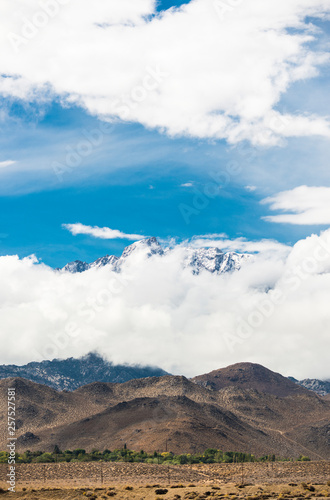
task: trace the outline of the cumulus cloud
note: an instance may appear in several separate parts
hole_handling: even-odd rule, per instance
[[[262,218],[270,222],[303,225],[330,225],[330,187],[315,187],[301,186],[290,190],[281,192],[273,196],[262,200],[262,203],[269,204],[271,210],[278,210],[288,212],[277,215],[266,216]]]
[[[5,160],[7,161],[1,161],[0,164],[0,169],[2,168],[6,168],[16,163],[14,162],[16,161],[9,160]]]
[[[248,185],[244,187],[246,188],[245,189],[250,192],[252,192],[256,190],[257,188],[257,187],[252,185]]]
[[[115,239],[138,240],[145,238],[143,235],[133,234],[127,234],[117,230],[106,227],[101,228],[97,226],[92,226],[84,225],[80,223],[76,223],[74,224],[62,224],[62,227],[66,229],[72,233],[75,236],[80,234],[89,235],[95,238],[106,239]]]
[[[191,137],[225,139],[231,143],[248,140],[257,145],[272,145],[280,143],[283,137],[315,135],[330,137],[329,119],[325,117],[300,114],[281,113],[275,109],[282,96],[294,82],[314,77],[318,74],[320,67],[329,61],[329,55],[318,50],[313,42],[322,36],[321,30],[313,25],[311,19],[324,17],[330,10],[328,0],[279,0],[275,2],[262,0],[247,0],[237,3],[214,0],[193,0],[179,8],[156,14],[156,0],[96,0],[92,3],[88,0],[55,0],[43,3],[38,0],[2,0],[0,10],[0,94],[30,100],[57,94],[65,104],[77,104],[103,120],[119,119],[158,129],[172,135],[183,135]]]
[[[180,187],[193,187],[193,183],[191,182],[188,182],[181,184]]]
[[[240,361],[259,362],[288,376],[330,378],[328,358],[329,348],[330,300],[330,229],[319,236],[314,235],[297,243],[284,258],[282,253],[258,254],[239,271],[219,276],[204,272],[197,276],[180,266],[186,250],[181,245],[162,257],[157,255],[147,258],[147,248],[131,253],[119,274],[105,267],[76,274],[54,271],[32,257],[20,259],[16,256],[0,256],[0,316],[1,326],[0,339],[6,350],[1,352],[1,362],[26,362],[32,359],[79,356],[95,349],[116,363],[137,363],[158,365],[169,371],[190,376]]]

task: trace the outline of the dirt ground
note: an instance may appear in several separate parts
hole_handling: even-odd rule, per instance
[[[202,500],[211,497],[227,500],[245,499],[250,500],[261,500],[275,498],[280,500],[299,499],[330,498],[330,462],[291,462],[268,464],[257,463],[239,464],[223,464],[171,466],[150,464],[100,463],[38,464],[17,464],[16,493],[9,492],[6,482],[7,464],[0,464],[0,485],[3,494],[11,498],[42,500],[69,499],[75,500],[87,498],[94,499],[102,499],[114,497],[114,500]]]

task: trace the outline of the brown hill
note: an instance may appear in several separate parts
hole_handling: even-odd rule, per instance
[[[0,450],[5,448],[7,436],[6,432],[7,388],[15,386],[17,397],[17,450],[32,449],[52,450],[55,444],[65,449],[82,447],[88,450],[93,448],[112,449],[124,444],[133,449],[157,450],[164,451],[167,441],[169,450],[176,452],[200,452],[209,447],[235,451],[249,452],[259,455],[273,453],[284,456],[308,455],[312,458],[330,458],[330,445],[328,428],[330,421],[330,402],[302,388],[290,393],[290,387],[285,384],[281,386],[283,377],[263,368],[262,373],[267,373],[266,385],[258,385],[258,389],[244,387],[248,383],[246,375],[241,377],[241,372],[236,370],[239,375],[233,382],[243,387],[233,385],[217,390],[212,390],[180,376],[169,376],[132,380],[123,384],[105,383],[93,383],[71,392],[62,392],[22,379],[5,379],[0,381],[0,421],[1,425]],[[275,380],[275,389],[270,388],[270,380]],[[249,380],[259,380],[259,376],[249,376]],[[260,387],[267,388],[267,392],[261,392]]]
[[[212,390],[219,390],[230,386],[234,386],[245,389],[253,389],[281,397],[285,397],[291,395],[307,393],[306,389],[298,385],[287,378],[266,368],[261,365],[252,363],[238,363],[222,369],[215,370],[207,374],[201,375],[193,378],[192,381],[202,386]]]
[[[197,403],[184,396],[162,396],[158,398],[139,398],[126,402],[120,403],[92,417],[68,425],[53,429],[51,437],[47,431],[39,434],[46,446],[51,448],[55,442],[62,446],[73,448],[82,447],[87,449],[93,446],[100,449],[121,447],[126,443],[129,448],[134,449],[165,450],[167,441],[170,450],[177,453],[183,450],[202,452],[212,443],[224,449],[233,448],[253,449],[252,443],[258,444],[260,432],[242,421],[229,411],[222,411],[219,407],[207,404]]]

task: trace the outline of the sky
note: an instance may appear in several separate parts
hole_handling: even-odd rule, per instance
[[[330,9],[327,0],[194,0],[183,2],[136,0],[134,6],[127,0],[97,0],[92,4],[86,0],[51,0],[42,3],[35,0],[3,0],[0,9],[0,240],[0,257],[10,259],[18,255],[17,265],[61,267],[77,259],[90,262],[106,254],[120,255],[125,247],[141,238],[156,236],[163,245],[208,245],[230,250],[262,252],[264,248],[273,248],[271,263],[283,258],[283,248],[296,250],[313,235],[320,237],[330,227],[330,105],[328,95],[330,72]],[[244,350],[227,359],[241,361],[247,354]],[[8,359],[22,363],[26,357],[11,353]],[[19,293],[14,302],[18,308],[23,306]],[[125,362],[119,346],[116,359]],[[320,375],[330,377],[330,373],[320,367]],[[179,369],[175,360],[166,369]],[[205,367],[215,368],[215,363],[206,361]],[[32,320],[33,329],[39,329],[37,320]],[[263,361],[264,353],[255,358]],[[8,325],[8,334],[15,327]]]

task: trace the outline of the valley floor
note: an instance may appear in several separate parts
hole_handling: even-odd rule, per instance
[[[75,500],[86,498],[97,499],[113,497],[117,500],[161,500],[202,500],[211,497],[227,500],[243,499],[248,500],[262,500],[270,498],[285,499],[299,499],[330,498],[330,462],[306,462],[222,464],[170,466],[150,464],[116,463],[101,463],[27,464],[19,464],[17,470],[16,493],[8,493],[7,496],[13,499],[71,499]],[[0,485],[3,494],[7,489],[6,480],[7,468],[6,464],[0,464]]]

